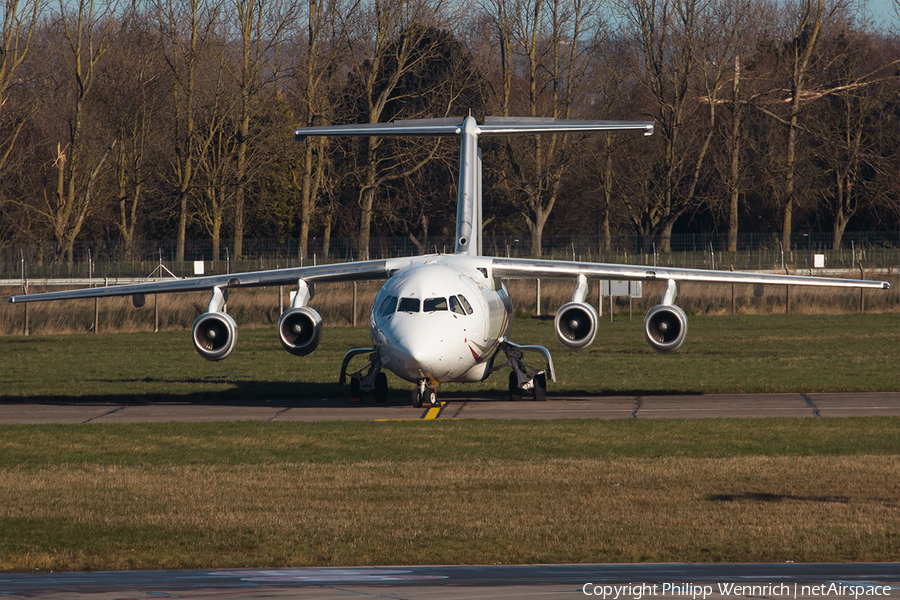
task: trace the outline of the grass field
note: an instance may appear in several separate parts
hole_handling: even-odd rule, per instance
[[[321,565],[677,561],[894,561],[900,551],[900,419],[886,418],[503,422],[278,423],[176,424],[0,427],[0,570],[245,567]]]
[[[900,389],[900,314],[692,316],[685,345],[674,355],[658,355],[643,340],[641,315],[631,322],[622,314],[612,323],[602,319],[595,343],[586,351],[575,353],[561,349],[554,336],[552,321],[525,317],[515,320],[510,338],[518,343],[543,344],[552,350],[559,381],[548,385],[548,393],[633,393],[889,391]],[[278,342],[274,327],[240,330],[236,352],[225,361],[213,364],[200,358],[193,349],[189,332],[0,337],[0,400],[78,397],[99,400],[253,400],[344,397],[350,392],[336,384],[343,354],[350,348],[370,345],[367,328],[325,327],[319,349],[302,359],[285,353]],[[438,394],[483,393],[506,394],[506,376],[502,372],[479,384],[440,385]],[[411,384],[389,375],[394,400],[406,402]]]
[[[678,561],[698,562],[889,561],[900,555],[900,418],[513,421],[290,423],[189,423],[114,425],[0,426],[0,571],[325,565]],[[898,314],[692,317],[687,343],[676,355],[658,356],[643,342],[640,319],[601,323],[594,347],[576,354],[557,349],[550,321],[519,318],[511,338],[524,343],[542,343],[553,349],[560,380],[549,391],[574,393],[897,390],[900,326]],[[0,411],[15,410],[16,400],[257,400],[345,395],[335,382],[342,355],[348,348],[369,343],[365,328],[326,328],[319,351],[300,359],[284,353],[271,329],[242,329],[236,353],[223,363],[209,363],[196,356],[186,332],[0,338]],[[477,386],[441,386],[441,394],[473,390],[505,391],[505,377],[495,377]],[[407,402],[409,385],[392,378],[396,401]]]

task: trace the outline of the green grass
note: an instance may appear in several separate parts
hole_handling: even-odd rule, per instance
[[[703,419],[503,421],[486,420],[423,422],[313,422],[302,425],[274,422],[109,424],[0,426],[0,468],[41,468],[61,464],[90,464],[125,467],[179,465],[214,466],[260,465],[299,462],[320,464],[417,461],[432,449],[439,451],[441,462],[464,464],[497,458],[517,462],[577,458],[605,460],[623,458],[649,459],[663,457],[712,458],[759,456],[815,456],[892,455],[900,452],[900,419],[888,417],[812,419]]]
[[[195,423],[0,426],[0,570],[55,570],[372,564],[685,561],[689,562],[888,561],[900,556],[900,418],[873,417],[816,419],[487,421],[299,423]],[[519,319],[510,337],[516,342],[545,344],[553,350],[560,381],[549,389],[557,393],[897,391],[899,323],[897,314],[692,317],[687,343],[676,355],[657,355],[643,342],[640,321],[602,322],[594,347],[578,354],[557,349],[550,321]],[[344,351],[369,342],[364,328],[326,328],[320,350],[302,359],[283,353],[272,329],[242,329],[234,356],[218,364],[197,357],[186,332],[16,337],[0,339],[0,410],[13,410],[16,400],[156,401],[173,400],[237,402],[344,396],[335,382]],[[505,392],[503,372],[482,384],[441,386],[440,393]],[[407,402],[409,385],[392,377],[396,402]]]
[[[136,568],[212,568],[322,565],[676,561],[896,561],[900,545],[900,418],[875,417],[822,419],[493,421],[356,423],[220,423],[116,425],[2,426],[0,435],[0,570],[70,570]]]
[[[615,322],[601,321],[594,345],[577,354],[558,347],[551,321],[528,318],[517,319],[509,338],[516,342],[547,345],[554,356],[559,382],[549,384],[549,394],[596,394],[872,391],[894,391],[900,388],[900,319],[896,313],[855,315],[760,315],[725,317],[691,316],[687,340],[677,353],[663,356],[652,351],[643,339],[641,316],[630,322],[621,314]],[[188,332],[40,336],[0,338],[0,400],[77,398],[107,401],[197,400],[208,401],[251,401],[283,399],[344,397],[348,392],[336,384],[342,357],[349,348],[370,345],[367,328],[326,327],[320,347],[313,354],[298,359],[282,350],[273,329],[240,329],[237,349],[229,359],[214,364],[201,359],[193,349]],[[506,378],[502,372],[479,384],[452,384],[440,386],[439,394],[491,393],[505,396]],[[394,401],[405,402],[411,385],[389,374]]]

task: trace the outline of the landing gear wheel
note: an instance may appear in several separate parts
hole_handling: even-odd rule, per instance
[[[386,374],[382,372],[379,372],[375,379],[374,390],[374,398],[377,403],[386,403],[388,396],[388,387]]]
[[[362,402],[362,393],[360,387],[360,380],[356,377],[352,377],[350,381],[350,398],[351,402]]]
[[[411,395],[412,399],[412,404],[414,408],[421,408],[423,403],[423,399],[421,395],[418,390],[413,390]]]
[[[509,391],[510,401],[517,402],[522,400],[522,389],[518,385],[518,379],[517,375],[515,371],[511,371],[509,377]]]
[[[426,403],[431,406],[438,406],[438,402],[436,396],[436,389],[428,387],[425,391],[423,395],[423,403]]]
[[[546,375],[543,373],[539,373],[534,377],[533,384],[534,382],[533,392],[535,401],[546,401]]]

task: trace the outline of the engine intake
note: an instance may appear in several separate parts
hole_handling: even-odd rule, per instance
[[[658,305],[650,309],[644,319],[644,332],[649,345],[659,353],[670,353],[675,351],[683,344],[687,331],[687,316],[680,307],[673,305]]]
[[[290,353],[297,356],[304,356],[309,354],[317,348],[321,336],[322,320],[318,312],[309,307],[298,307],[285,310],[280,317],[278,323],[279,338],[285,350]]]
[[[205,359],[211,361],[219,361],[228,357],[234,349],[237,341],[237,326],[232,317],[223,312],[207,312],[199,316],[195,321],[192,327],[192,339],[197,352]]]
[[[591,305],[583,302],[571,302],[564,305],[557,311],[554,322],[557,338],[561,345],[572,350],[583,350],[592,344],[596,334],[598,318],[596,311]]]

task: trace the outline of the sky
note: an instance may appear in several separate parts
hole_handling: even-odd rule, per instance
[[[900,28],[900,23],[898,23],[898,16],[895,8],[896,4],[896,0],[868,0],[868,6],[867,10],[871,13],[873,20],[873,24],[888,30]]]

